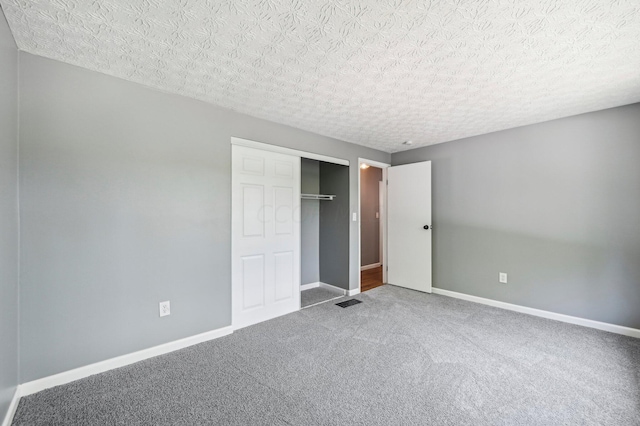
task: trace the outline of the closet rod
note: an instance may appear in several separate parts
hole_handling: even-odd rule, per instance
[[[301,199],[316,200],[326,200],[333,201],[333,199],[337,196],[335,195],[315,194],[304,194],[305,193],[301,194]]]

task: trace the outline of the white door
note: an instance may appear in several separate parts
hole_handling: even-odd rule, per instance
[[[300,309],[300,157],[233,145],[232,150],[232,326],[240,328],[295,311]]]
[[[431,161],[388,167],[388,173],[387,215],[388,221],[388,283],[398,286],[430,293],[432,289],[431,262],[432,242],[431,225]]]

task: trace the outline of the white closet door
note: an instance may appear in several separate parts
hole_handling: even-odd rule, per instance
[[[388,283],[399,286],[430,293],[432,289],[432,251],[431,216],[431,161],[388,167],[388,203],[387,207],[388,229]]]
[[[300,308],[300,157],[232,145],[232,325],[237,329],[295,311]]]

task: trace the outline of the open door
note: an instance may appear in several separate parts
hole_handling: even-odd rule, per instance
[[[431,293],[432,289],[432,275],[431,194],[431,161],[422,162],[388,168],[388,202],[387,207],[388,217],[388,283],[394,285],[424,292]]]

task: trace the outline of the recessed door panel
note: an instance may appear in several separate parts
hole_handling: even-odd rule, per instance
[[[293,232],[293,210],[294,206],[293,191],[292,187],[274,187],[274,197],[275,231],[276,235],[291,235]]]
[[[241,172],[245,174],[253,175],[264,176],[264,165],[265,161],[264,158],[259,157],[245,156],[242,160],[242,167]]]
[[[294,165],[292,161],[274,161],[274,173],[275,177],[289,179],[293,179]],[[299,158],[298,161],[299,163]]]
[[[265,283],[264,255],[257,255],[242,257],[242,297],[243,295],[242,306],[243,310],[251,309],[264,305]]]
[[[275,291],[275,301],[281,301],[293,297],[294,267],[294,253],[292,250],[287,252],[274,253]]]
[[[260,185],[242,185],[242,192],[243,198],[242,202],[243,218],[243,237],[259,237],[264,236],[264,224],[265,220],[264,201],[264,186]]]

